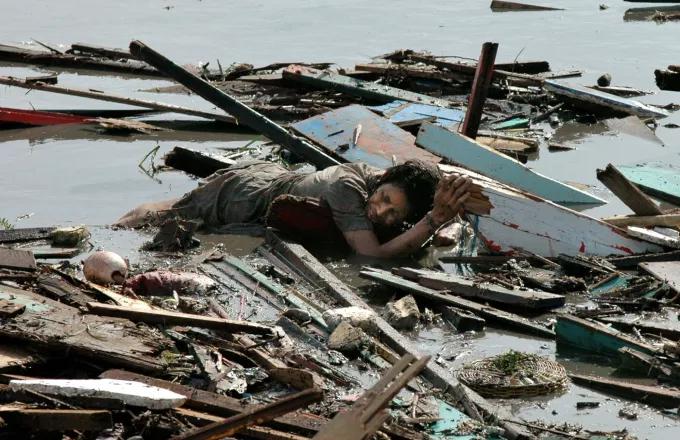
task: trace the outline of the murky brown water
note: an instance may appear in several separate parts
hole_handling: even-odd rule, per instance
[[[488,0],[415,2],[411,1],[326,1],[313,0],[247,2],[219,0],[119,2],[61,0],[56,4],[35,0],[3,4],[0,42],[21,43],[33,38],[56,46],[79,42],[124,47],[136,37],[180,63],[211,61],[211,65],[249,62],[258,65],[281,61],[333,61],[344,67],[398,48],[426,49],[436,54],[476,57],[483,41],[500,42],[498,60],[547,59],[554,70],[578,68],[585,71],[584,77],[568,80],[581,84],[592,84],[601,73],[610,72],[614,83],[658,92],[639,100],[650,103],[680,102],[680,93],[658,91],[653,81],[653,69],[679,63],[680,23],[623,22],[624,10],[637,5],[616,0],[563,0],[548,3],[568,10],[553,12],[491,13]],[[212,133],[178,132],[130,139],[82,132],[81,128],[53,127],[0,132],[0,216],[13,220],[28,213],[29,217],[15,222],[19,226],[70,224],[106,225],[137,203],[179,196],[197,184],[183,173],[165,172],[149,177],[137,165],[154,146],[161,145],[158,157],[177,144],[197,149],[234,148],[243,145],[250,136]],[[552,153],[545,150],[528,165],[553,178],[595,186],[593,191],[612,202],[589,212],[595,215],[623,214],[629,211],[604,190],[595,177],[595,170],[611,162],[624,165],[653,160],[680,166],[678,129],[658,128],[656,132],[663,144],[599,127],[565,126],[556,135],[579,143],[576,151]],[[553,399],[533,400],[514,404],[514,409],[522,418],[577,422],[592,428],[617,429],[625,427],[642,438],[675,440],[680,434],[678,421],[641,407],[639,421],[625,421],[617,417],[619,408],[630,405],[575,386],[569,393]],[[443,349],[467,353],[448,365],[454,369],[473,358],[496,354],[512,348],[554,356],[555,344],[492,330],[482,339],[464,340],[437,330],[421,333],[420,345],[435,353]],[[171,84],[165,81],[68,73],[60,76],[60,84],[167,102],[211,111],[213,106],[194,96],[141,93],[137,90]],[[70,108],[119,108],[123,106],[70,97],[4,87],[0,87],[0,106],[49,109]],[[97,227],[92,230],[95,244],[139,260],[138,247],[149,237]],[[35,69],[0,66],[0,75],[33,76]],[[582,412],[574,408],[577,400],[598,400],[605,403],[599,408]],[[592,365],[562,359],[573,372],[593,369]],[[252,241],[229,242],[246,253]],[[680,123],[678,113],[663,122]],[[606,2],[610,8],[600,12],[598,5]]]

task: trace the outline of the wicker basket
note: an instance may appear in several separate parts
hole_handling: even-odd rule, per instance
[[[564,368],[559,363],[537,355],[514,353],[520,356],[516,369],[511,375],[497,367],[498,360],[502,355],[475,361],[463,367],[458,376],[459,380],[477,392],[484,397],[501,398],[534,397],[564,390],[568,384],[568,377]]]

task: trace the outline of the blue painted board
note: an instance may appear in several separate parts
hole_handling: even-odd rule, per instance
[[[349,162],[364,162],[379,168],[386,168],[392,166],[393,155],[400,163],[406,160],[417,158],[435,163],[439,162],[440,158],[415,146],[415,137],[410,133],[393,124],[388,120],[377,115],[361,105],[353,105],[341,108],[292,124],[291,128],[298,133],[310,139],[327,150],[333,152]],[[356,146],[352,145],[354,129],[361,124],[361,131]]]
[[[438,400],[439,406],[439,414],[440,420],[429,426],[427,430],[430,438],[441,440],[473,440],[483,438],[475,433],[469,434],[463,434],[459,435],[455,434],[459,429],[466,429],[460,425],[463,423],[469,424],[471,419],[463,413],[452,406],[441,400]],[[482,437],[488,440],[501,439],[494,435],[488,436]]]
[[[545,80],[544,85],[545,89],[556,95],[572,99],[607,108],[615,111],[646,118],[650,117],[655,118],[661,118],[669,116],[669,112],[665,110],[642,103],[638,101],[591,89],[583,86],[571,84],[564,84],[549,80]]]
[[[648,165],[639,165],[635,166],[616,166],[625,177],[638,186],[643,191],[651,195],[660,199],[674,204],[680,206],[680,170],[671,168],[663,168],[658,166]]]
[[[403,101],[393,101],[393,102],[377,106],[367,107],[386,118],[391,122],[399,126],[406,126],[415,125],[427,121],[446,127],[450,127],[462,121],[465,116],[465,111],[458,109],[440,107],[427,104],[417,103],[411,103]]]
[[[555,332],[558,343],[565,343],[569,345],[586,351],[590,351],[603,354],[617,355],[619,348],[628,347],[649,354],[654,354],[654,348],[650,346],[637,341],[620,332],[598,323],[594,323],[578,318],[571,316],[558,316],[555,326]]]
[[[506,184],[523,190],[559,204],[588,204],[595,205],[604,204],[604,201],[585,192],[537,173],[528,168],[519,162],[509,157],[459,134],[429,123],[424,123],[421,127],[416,140],[417,144],[427,150],[464,167]]]

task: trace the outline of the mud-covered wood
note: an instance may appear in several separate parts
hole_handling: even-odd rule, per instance
[[[641,385],[620,380],[591,376],[571,374],[569,377],[576,384],[600,391],[604,393],[647,404],[654,407],[663,409],[670,408],[678,408],[680,405],[680,391],[676,390],[668,389],[658,386]]]
[[[0,247],[0,268],[3,268],[19,270],[34,271],[37,267],[35,259],[32,252],[30,251]]]
[[[19,228],[4,230],[0,230],[0,243],[8,243],[28,241],[39,240],[49,238],[51,233],[57,228],[55,227],[38,227],[34,228]]]
[[[111,413],[105,410],[58,409],[46,409],[32,408],[19,404],[9,404],[0,406],[0,417],[13,428],[20,427],[38,431],[70,431],[74,430],[85,431],[98,431],[111,428],[113,424]]]

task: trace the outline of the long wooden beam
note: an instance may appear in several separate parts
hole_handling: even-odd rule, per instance
[[[243,124],[264,135],[272,141],[279,144],[320,168],[336,165],[340,162],[303,139],[292,134],[287,130],[239,101],[211,85],[206,81],[190,72],[139,41],[133,41],[130,45],[130,52],[137,58],[145,61],[167,75],[205,99],[236,117],[239,123]]]
[[[662,210],[646,195],[636,186],[631,182],[612,164],[608,164],[604,170],[598,169],[596,172],[597,178],[631,209],[637,215],[642,216],[663,214]]]
[[[238,123],[234,117],[227,114],[221,114],[199,111],[175,105],[146,100],[136,99],[110,94],[104,93],[100,91],[69,88],[59,86],[40,83],[30,83],[18,78],[10,77],[0,77],[0,84],[18,87],[31,90],[36,90],[67,95],[94,99],[102,101],[111,102],[170,112],[190,115],[223,122],[233,124]]]
[[[644,403],[659,408],[678,408],[680,405],[680,392],[675,390],[666,389],[659,386],[649,386],[592,376],[571,374],[569,376],[574,383],[588,387],[609,394]]]

